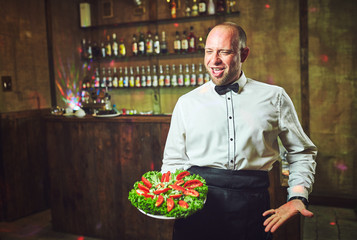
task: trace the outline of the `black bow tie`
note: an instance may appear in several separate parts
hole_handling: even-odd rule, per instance
[[[235,84],[227,85],[219,86],[215,86],[215,90],[218,94],[222,95],[229,91],[230,90],[231,90],[237,93],[239,89],[239,87],[238,83],[233,83]]]

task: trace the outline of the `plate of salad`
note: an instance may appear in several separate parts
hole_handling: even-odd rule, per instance
[[[140,181],[135,182],[133,188],[129,193],[128,198],[132,205],[145,215],[159,219],[172,219],[185,218],[202,209],[206,201],[208,189],[205,179],[196,174],[192,174],[188,171],[182,170],[177,170],[173,173],[169,172],[163,173],[156,171],[150,171],[143,174]]]

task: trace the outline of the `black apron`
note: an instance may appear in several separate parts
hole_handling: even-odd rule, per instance
[[[232,239],[237,240],[267,240],[272,239],[271,233],[265,233],[263,223],[265,219],[262,215],[264,211],[270,209],[270,202],[268,189],[269,185],[268,171],[261,171],[241,170],[237,171],[217,169],[206,167],[198,167],[194,166],[187,170],[193,174],[198,174],[204,178],[208,186],[208,191],[207,200],[203,209],[185,219],[179,219],[175,221],[173,235],[173,240],[212,240],[228,240]]]

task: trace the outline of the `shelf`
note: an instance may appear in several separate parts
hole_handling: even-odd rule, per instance
[[[153,20],[139,21],[120,23],[106,24],[88,27],[81,27],[81,29],[86,29],[90,30],[101,29],[106,28],[104,29],[115,28],[128,27],[144,25],[157,24],[162,24],[176,22],[187,22],[201,20],[208,20],[229,17],[239,16],[241,12],[237,11],[239,12],[229,13],[219,13],[212,15],[195,16],[187,17],[174,18],[162,19]]]

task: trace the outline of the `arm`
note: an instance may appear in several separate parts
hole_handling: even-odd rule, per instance
[[[302,197],[307,200],[308,196],[312,189],[316,164],[315,160],[317,152],[317,148],[305,134],[300,124],[293,104],[288,95],[283,90],[280,101],[280,121],[279,121],[281,132],[279,136],[284,146],[288,150],[287,160],[289,164],[289,178],[288,199],[296,197]],[[289,219],[299,213],[307,217],[312,217],[313,213],[307,210],[306,207],[302,201],[298,199],[295,199],[290,201],[278,208],[269,210],[263,213],[263,216],[272,215],[264,222],[265,230],[273,232]]]

